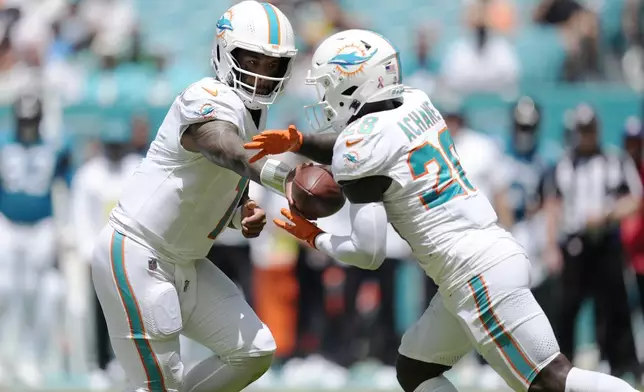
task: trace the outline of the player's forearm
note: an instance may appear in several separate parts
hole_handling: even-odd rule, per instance
[[[260,182],[260,176],[261,170],[267,159],[263,159],[251,164],[247,161],[253,154],[243,149],[243,140],[238,136],[235,125],[224,122],[218,121],[201,125],[197,131],[193,132],[193,138],[200,152],[209,160],[215,164],[233,171],[256,182]]]
[[[283,195],[287,176],[291,169],[288,165],[280,161],[264,158],[249,164],[249,159],[255,154],[251,151],[245,150],[243,146],[244,142],[238,134],[237,128],[234,124],[223,121],[213,121],[194,126],[188,131],[197,150],[209,160],[219,166],[229,169],[266,187]]]
[[[343,263],[363,269],[374,270],[380,267],[385,258],[384,253],[380,253],[372,249],[360,249],[351,238],[350,236],[338,236],[327,233],[323,233],[317,236],[315,243],[316,248],[330,257],[335,259]]]
[[[380,267],[386,256],[386,243],[387,219],[383,203],[367,203],[365,204],[352,204],[350,208],[352,231],[351,236],[339,236],[326,233],[319,234],[315,240],[316,248],[331,257],[344,263],[364,269],[374,270]]]
[[[322,164],[331,165],[334,145],[339,134],[333,133],[325,133],[323,134],[304,135],[302,145],[298,151],[298,153],[310,159]]]
[[[640,210],[641,206],[641,200],[639,197],[631,196],[625,196],[617,200],[615,206],[612,210],[608,215],[608,219],[614,221],[618,222],[634,214]]]
[[[557,197],[553,196],[546,197],[544,204],[544,210],[546,218],[546,227],[547,237],[546,239],[548,247],[558,247],[559,224],[562,211],[561,201]]]
[[[500,225],[504,228],[508,229],[512,227],[514,223],[514,217],[507,198],[507,193],[505,190],[496,193],[494,197],[494,207],[496,211],[498,217],[498,221]]]

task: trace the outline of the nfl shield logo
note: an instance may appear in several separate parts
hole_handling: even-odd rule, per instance
[[[148,269],[152,271],[156,270],[157,268],[157,259],[155,258],[149,258],[148,263]]]

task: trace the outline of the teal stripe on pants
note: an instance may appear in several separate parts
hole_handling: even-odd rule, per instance
[[[479,318],[483,324],[486,331],[496,345],[500,350],[512,367],[527,384],[530,385],[539,372],[534,365],[528,361],[524,354],[514,340],[500,323],[498,317],[494,312],[490,303],[490,299],[485,284],[480,276],[476,276],[470,280],[469,285],[475,297],[476,304],[479,310]]]
[[[166,392],[163,376],[155,355],[148,340],[140,310],[128,278],[124,263],[124,243],[125,237],[121,234],[115,231],[113,235],[111,249],[111,257],[112,267],[121,299],[125,308],[130,328],[131,337],[135,344],[148,379],[147,386],[150,392]]]

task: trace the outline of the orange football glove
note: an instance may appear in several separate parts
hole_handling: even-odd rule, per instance
[[[244,144],[244,149],[255,150],[260,150],[258,153],[249,159],[249,163],[252,163],[268,155],[274,155],[286,152],[295,152],[299,150],[303,142],[303,136],[294,125],[290,125],[288,130],[267,130],[253,137],[251,142]]]
[[[295,237],[308,243],[311,247],[315,248],[315,238],[320,234],[324,232],[316,226],[316,225],[302,217],[294,214],[286,208],[281,208],[281,214],[293,223],[287,222],[277,219],[272,220],[277,226],[285,230]]]

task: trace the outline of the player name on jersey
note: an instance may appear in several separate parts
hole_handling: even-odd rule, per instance
[[[400,128],[405,134],[409,140],[411,142],[423,133],[435,126],[443,118],[436,110],[432,108],[429,102],[426,101],[421,104],[420,110],[411,110],[408,115],[404,116],[402,120],[397,123]]]

